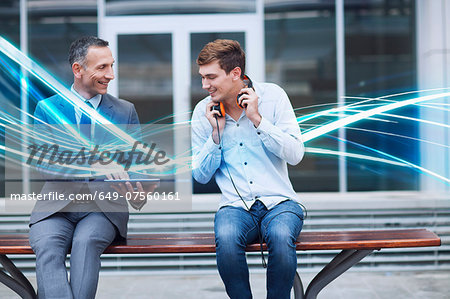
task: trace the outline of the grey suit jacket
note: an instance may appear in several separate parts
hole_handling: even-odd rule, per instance
[[[85,186],[85,182],[77,180],[67,180],[63,183],[57,180],[50,180],[46,181],[41,191],[41,194],[48,194],[51,192],[57,192],[65,195],[66,200],[45,200],[37,201],[31,215],[30,226],[35,223],[52,215],[66,207],[71,201],[67,199],[69,194],[76,194]],[[107,94],[103,95],[97,111],[107,119],[116,125],[121,125],[120,127],[125,130],[135,131],[139,124],[139,120],[134,105],[127,101],[126,101]],[[34,114],[36,119],[48,124],[61,125],[61,117],[65,118],[67,123],[72,124],[76,124],[74,109],[72,105],[65,100],[60,95],[56,95],[38,103]],[[127,203],[125,198],[121,197],[117,200],[96,200],[95,202],[98,207],[117,228],[121,236],[126,238],[127,232],[127,224],[129,216]],[[96,144],[112,142],[114,137],[98,126],[96,126],[94,138]],[[110,188],[108,184],[100,181],[92,181],[87,183],[89,188],[92,193],[96,191],[105,192],[114,190]],[[51,126],[45,126],[45,130],[40,135],[55,136],[61,134],[58,129]]]

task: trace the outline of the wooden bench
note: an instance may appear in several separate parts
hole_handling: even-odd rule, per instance
[[[319,292],[331,282],[373,251],[385,248],[394,248],[440,246],[441,240],[437,235],[427,229],[396,229],[392,230],[337,231],[313,232],[302,232],[297,241],[297,250],[341,250],[341,252],[322,269],[311,282],[305,292],[298,273],[296,275],[293,286],[295,298],[316,298]],[[155,253],[206,253],[215,252],[214,234],[210,233],[170,233],[166,234],[131,234],[126,241],[113,244],[106,249],[105,254],[132,254]],[[13,235],[0,235],[0,263],[4,266],[0,273],[0,282],[7,286],[23,298],[36,298],[36,292],[28,280],[6,255],[11,254],[33,254],[26,234],[17,234]],[[247,247],[247,251],[260,251],[259,244],[252,244]]]

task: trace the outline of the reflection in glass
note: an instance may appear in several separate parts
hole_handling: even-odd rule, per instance
[[[119,97],[129,101],[135,105],[139,118],[141,124],[173,124],[173,85],[172,62],[172,34],[131,34],[131,35],[118,35],[118,71]],[[173,153],[173,144],[174,134],[173,130],[165,130],[164,137],[168,143],[162,148],[169,153]],[[163,184],[158,188],[158,192],[174,192],[174,184],[165,185]]]
[[[20,1],[0,1],[0,35],[7,40],[12,43],[18,48],[20,41],[20,6],[19,8]]]
[[[265,22],[266,60],[266,77],[267,81],[276,83],[286,90],[297,116],[304,115],[321,110],[336,107],[337,82],[336,77],[335,28],[334,5],[326,5],[321,10],[313,9],[300,5],[286,8],[290,10],[280,14],[279,7],[272,13],[266,9]],[[306,191],[338,191],[338,163],[336,157],[331,157],[306,153],[302,161],[296,166],[289,168],[290,178],[295,190],[299,192]],[[337,142],[333,137],[337,133],[333,133],[328,136],[321,137],[305,144],[306,147],[336,150],[338,146]],[[310,122],[300,125],[302,132],[317,123]],[[320,118],[318,122],[324,122]]]
[[[20,1],[0,1],[0,36],[12,43],[17,47],[19,47],[20,39],[20,17],[19,12],[20,10],[19,5]],[[20,107],[20,89],[12,88],[12,83],[8,73],[5,73],[5,68],[1,67],[4,61],[9,64],[11,64],[16,72],[19,68],[6,57],[0,53],[0,101],[3,110],[10,111],[12,107],[17,106],[15,107]],[[0,197],[5,197],[5,166],[4,151],[0,149]],[[4,147],[5,141],[4,130],[0,126],[0,145]],[[17,111],[11,111],[17,117]],[[5,107],[7,102],[11,107]]]
[[[366,97],[375,97],[415,90],[416,83],[414,1],[385,1],[371,0],[355,6],[353,1],[346,1],[345,11],[346,67],[346,85],[347,95]],[[352,129],[347,129],[347,139],[355,143],[348,145],[348,151],[385,158],[387,157],[361,148],[358,144],[373,148],[411,162],[417,164],[419,159],[419,144],[415,140],[392,136],[399,135],[414,138],[418,138],[418,126],[416,122],[400,121],[396,119],[384,116],[378,116],[379,121],[369,120],[358,123],[358,130]],[[418,174],[407,168],[361,160],[355,161],[348,159],[348,191],[389,190],[410,190],[418,188]],[[395,110],[395,114],[411,117],[417,117],[418,113],[417,108],[410,107]],[[385,133],[375,133],[374,131]]]
[[[28,24],[29,50],[30,56],[55,77],[63,83],[69,86],[73,83],[73,74],[68,61],[68,53],[70,45],[72,42],[82,36],[89,35],[97,35],[97,16],[96,7],[90,2],[86,8],[84,4],[77,7],[73,5],[62,5],[60,1],[30,1],[28,4]],[[29,101],[29,111],[33,113],[36,103],[35,101]]]
[[[20,154],[27,152],[23,149],[28,147],[30,140],[30,134],[22,134],[27,127],[22,118],[24,114],[21,108],[21,96],[26,96],[29,102],[36,103],[51,94],[46,86],[37,79],[31,80],[32,75],[28,79],[25,90],[23,82],[24,78],[20,75],[21,71],[19,64],[0,52],[0,132],[0,137],[6,150],[0,152],[0,157],[6,157],[0,161],[0,166],[5,168],[4,176],[0,179],[6,181],[5,189],[1,190],[8,197],[11,193],[20,194],[24,192],[23,188],[24,177],[23,169],[26,159]],[[40,183],[32,182],[30,187],[33,188]],[[39,192],[40,189],[30,189]],[[4,123],[9,125],[3,127]]]
[[[140,35],[118,35],[119,97],[130,101],[135,104],[141,123],[146,123],[158,121],[158,123],[170,123],[174,120],[170,117],[173,112],[173,85],[172,62],[172,47],[171,34],[144,34]],[[166,119],[160,119],[168,116],[170,116]]]

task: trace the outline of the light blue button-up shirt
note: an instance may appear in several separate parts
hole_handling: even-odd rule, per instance
[[[97,109],[100,104],[101,98],[101,94],[98,94],[90,99],[86,99],[77,92],[72,85],[71,87],[71,91],[76,95],[85,101],[89,101],[92,105],[94,109]],[[80,108],[76,107],[75,108],[75,117],[78,125],[80,122],[82,113]]]
[[[304,154],[304,147],[301,137],[301,133],[292,106],[286,93],[279,86],[269,83],[254,83],[255,92],[258,96],[258,110],[262,118],[260,125],[256,129],[243,110],[240,118],[236,121],[227,114],[225,128],[221,140],[221,145],[215,144],[212,138],[212,127],[205,115],[207,103],[212,100],[209,96],[198,103],[194,110],[192,118],[193,177],[200,183],[207,183],[214,175],[217,183],[222,192],[220,207],[227,206],[246,207],[233,186],[233,181],[237,190],[249,208],[258,199],[263,202],[268,209],[287,199],[299,201],[288,176],[287,163],[295,165],[300,162]]]

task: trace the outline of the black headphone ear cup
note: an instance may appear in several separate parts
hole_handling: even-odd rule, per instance
[[[217,103],[216,105],[212,106],[210,110],[214,110],[219,112],[219,117],[221,117],[225,116],[225,110],[224,106],[222,102]]]
[[[253,87],[253,83],[251,79],[246,75],[244,75],[243,78],[244,83],[246,84],[246,88],[250,88],[254,89]],[[239,103],[239,101],[240,97],[244,94],[241,93],[237,95],[236,101],[237,105],[241,108],[245,108],[244,106]]]
[[[251,79],[247,76],[245,75],[244,79],[248,81],[247,86],[247,88],[252,88],[253,90],[253,83]]]
[[[219,106],[220,110],[219,111],[221,115],[222,116],[220,117],[225,116],[225,110],[224,106],[222,102],[219,102]]]
[[[239,93],[236,99],[236,103],[240,108],[244,108],[244,106],[242,106],[239,102],[240,97],[243,95],[242,92],[240,95]]]

